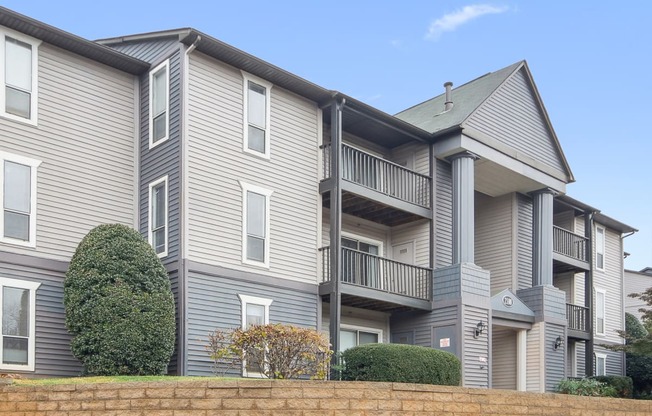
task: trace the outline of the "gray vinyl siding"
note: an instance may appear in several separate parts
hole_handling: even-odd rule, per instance
[[[615,332],[624,328],[623,279],[623,261],[622,257],[623,253],[622,242],[620,234],[610,229],[606,229],[605,238],[605,271],[595,269],[593,275],[594,288],[606,290],[605,331],[605,335],[595,335],[596,344],[602,342],[623,343],[623,339]],[[593,295],[595,300],[595,291]]]
[[[216,329],[227,330],[242,327],[242,307],[238,294],[259,297],[273,300],[269,312],[270,323],[282,323],[317,329],[317,290],[313,293],[302,292],[280,286],[272,286],[224,278],[217,276],[204,274],[190,270],[187,277],[188,293],[187,323],[188,327],[187,349],[188,351],[187,376],[208,376],[213,374],[210,360],[205,348],[208,333]],[[240,368],[230,369],[229,375],[240,376]]]
[[[635,272],[629,272],[625,272],[625,312],[632,314],[640,319],[642,314],[639,309],[648,307],[647,303],[640,299],[627,296],[633,293],[642,293],[652,286],[652,275]]]
[[[403,225],[390,228],[391,240],[390,246],[388,249],[388,256],[393,256],[393,251],[391,246],[407,242],[414,242],[414,253],[415,265],[423,267],[429,267],[430,251],[430,225],[428,220],[423,220]]]
[[[180,244],[180,185],[181,157],[180,153],[181,139],[181,53],[177,51],[170,58],[170,63],[169,138],[149,150],[149,73],[141,75],[141,93],[140,98],[141,106],[140,129],[140,208],[139,212],[140,230],[143,236],[147,239],[148,233],[149,184],[167,175],[168,181],[168,254],[162,261],[167,265],[177,260],[179,256]]]
[[[541,392],[541,378],[542,374],[545,370],[545,364],[543,358],[543,343],[542,330],[545,323],[540,323],[533,325],[532,329],[527,332],[526,341],[527,345],[526,348],[526,385],[527,391],[537,392]]]
[[[513,196],[510,194],[495,198],[476,193],[475,198],[475,259],[477,265],[491,272],[491,293],[495,294],[507,288],[515,290],[513,275],[514,248],[513,233]]]
[[[484,102],[474,114],[467,120],[465,124],[485,133],[491,138],[508,146],[532,158],[561,172],[565,170],[551,131],[545,123],[545,119],[525,73],[525,69],[521,69],[498,88],[489,99]]]
[[[342,306],[341,321],[340,320],[341,327],[366,328],[381,332],[382,336],[379,342],[389,343],[390,339],[389,314],[370,310]],[[329,336],[330,332],[330,303],[323,303],[322,310],[322,318],[321,329],[324,334]]]
[[[430,170],[429,161],[429,146],[424,144],[413,144],[411,143],[392,149],[390,156],[390,160],[396,163],[400,163],[409,160],[408,167],[416,172],[425,175],[430,175],[429,168]]]
[[[38,127],[6,119],[0,119],[1,146],[3,151],[43,161],[37,172],[37,209],[36,250],[1,244],[4,251],[67,261],[85,234],[97,225],[104,223],[120,223],[135,227],[135,199],[134,192],[135,162],[134,148],[136,116],[134,108],[135,94],[135,77],[80,57],[44,43],[39,48],[38,91]]]
[[[565,211],[554,215],[553,220],[554,225],[575,233],[575,224],[574,211],[570,210],[569,211]]]
[[[261,271],[270,276],[315,284],[317,273],[317,247],[318,209],[321,198],[318,191],[318,109],[316,105],[276,86],[270,90],[271,100],[270,160],[243,151],[243,76],[239,71],[196,52],[190,55],[188,126],[188,171],[189,237],[188,258],[206,264],[219,265],[244,271]],[[239,181],[273,191],[270,200],[269,270],[242,263],[242,189]]]
[[[508,329],[500,329],[494,328],[492,334],[492,357],[491,361],[492,371],[492,389],[500,389],[517,390],[517,365],[516,332]]]
[[[553,285],[557,288],[565,292],[566,296],[566,303],[574,303],[574,296],[573,298],[574,290],[574,275],[572,274],[564,273],[566,274],[556,275],[553,276]]]
[[[390,327],[392,332],[414,331],[414,344],[426,347],[435,347],[433,337],[433,327],[455,324],[458,319],[458,306],[450,306],[423,313],[419,312],[411,312],[394,314],[390,318]]]
[[[145,41],[131,42],[114,45],[108,45],[112,48],[123,53],[144,61],[152,63],[156,62],[159,58],[161,53],[172,48],[176,45],[179,45],[178,37],[169,37],[169,38],[150,40],[152,41]]]
[[[349,215],[343,213],[342,218],[342,233],[354,237],[364,238],[380,242],[383,246],[381,256],[387,256],[391,251],[388,247],[390,227]],[[322,246],[328,246],[330,243],[330,238],[329,209],[324,209],[322,214],[323,218],[322,227]]]
[[[578,376],[583,376],[587,373],[585,371],[586,353],[586,346],[584,341],[576,342],[576,373]]]
[[[35,371],[27,373],[31,377],[65,377],[80,376],[82,369],[81,363],[72,354],[70,348],[71,337],[65,325],[65,315],[63,303],[63,290],[64,272],[36,268],[28,265],[19,265],[4,263],[0,263],[0,276],[13,279],[42,283],[36,291],[36,315],[35,319],[36,331],[35,358]]]
[[[555,391],[558,383],[565,377],[565,350],[567,340],[564,327],[548,323],[545,323],[545,335],[543,345],[540,347],[543,349],[545,356],[546,391],[551,392]],[[557,350],[554,350],[553,346],[557,337],[561,337],[565,344]]]
[[[436,160],[436,174],[435,179],[436,183],[435,198],[435,209],[434,213],[436,241],[436,249],[435,268],[439,268],[448,266],[452,264],[452,172],[450,164],[440,160]]]
[[[596,343],[594,347],[594,353],[607,354],[606,363],[606,374],[620,376],[625,374],[625,368],[624,353],[615,351],[611,351]],[[595,366],[596,360],[594,360],[594,375],[595,373]]]
[[[179,313],[179,272],[180,271],[176,270],[169,273],[169,276],[171,284],[171,289],[174,297],[175,305],[175,346],[174,351],[168,366],[168,374],[177,375],[178,367],[178,356],[180,336]]]
[[[485,309],[464,305],[464,324],[462,330],[462,345],[463,351],[462,355],[464,371],[464,387],[470,387],[489,388],[488,370],[486,368],[489,363],[489,343],[487,337],[489,337],[488,331],[477,338],[474,337],[475,327],[480,320],[485,323],[489,322],[488,317],[488,311]],[[487,361],[486,363],[480,362],[479,357],[484,357]]]
[[[516,194],[518,210],[517,251],[518,290],[532,287],[532,231],[533,227],[532,222],[532,199],[522,194]]]

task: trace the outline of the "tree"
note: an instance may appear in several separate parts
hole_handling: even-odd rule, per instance
[[[631,352],[626,353],[626,374],[632,378],[635,393],[640,396],[642,394],[650,394],[652,391],[652,355],[639,354]],[[634,315],[627,313],[625,323],[627,337],[626,341],[628,345],[641,339],[644,339],[650,335],[643,325]]]
[[[64,303],[68,330],[73,336],[71,347],[73,354],[82,361],[86,373],[94,375],[149,375],[165,373],[174,348],[175,332],[174,301],[167,272],[153,249],[138,232],[124,225],[113,224],[99,226],[92,230],[83,238],[71,260],[64,283]]]
[[[652,287],[641,293],[635,293],[628,295],[629,297],[641,299],[648,305],[648,308],[642,308],[638,311],[643,313],[642,314],[641,320],[643,324],[641,328],[645,333],[631,333],[627,328],[624,332],[620,331],[620,335],[624,337],[626,341],[626,345],[623,349],[627,352],[640,355],[647,355],[652,356],[652,334],[647,331],[646,328],[652,328]],[[637,327],[636,331],[639,331],[638,326]],[[633,315],[632,319],[636,319]]]

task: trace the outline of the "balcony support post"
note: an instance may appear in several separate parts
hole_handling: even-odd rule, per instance
[[[329,328],[331,347],[334,352],[332,360],[332,364],[338,364],[338,354],[340,350],[341,291],[342,263],[341,229],[342,217],[342,168],[341,164],[342,150],[342,111],[346,100],[335,97],[331,104],[331,176],[333,180],[330,192],[330,267],[331,285],[332,289],[329,297],[330,313],[330,324]]]
[[[474,162],[478,157],[469,152],[461,152],[449,158],[452,162],[453,194],[453,264],[474,263],[474,247],[475,243],[474,236]]]
[[[533,203],[533,243],[532,272],[533,286],[552,286],[553,268],[553,201],[556,193],[551,189],[547,188],[532,193]]]
[[[429,205],[433,214],[435,211],[435,202],[436,180],[435,171],[437,162],[434,155],[434,144],[429,145],[429,175],[431,179],[430,183],[429,198]],[[435,215],[432,216],[429,222],[429,232],[430,238],[429,242],[430,246],[429,261],[429,267],[433,270],[435,266],[436,250],[436,240]]]

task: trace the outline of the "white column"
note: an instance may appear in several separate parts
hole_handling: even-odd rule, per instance
[[[550,189],[544,189],[532,193],[533,203],[533,259],[532,263],[533,269],[533,286],[552,286],[553,270],[553,203],[555,192]]]
[[[527,329],[522,329],[517,332],[517,391],[527,391]]]
[[[469,152],[465,152],[454,155],[450,159],[452,163],[453,197],[453,264],[466,263],[474,263],[474,162],[477,157]]]

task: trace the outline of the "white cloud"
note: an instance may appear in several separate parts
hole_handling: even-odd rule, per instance
[[[503,6],[499,7],[485,4],[477,4],[463,7],[463,8],[451,13],[446,14],[435,20],[431,23],[425,36],[425,39],[434,41],[438,40],[441,35],[446,32],[450,32],[455,30],[460,26],[472,20],[484,15],[491,14],[499,14],[507,11],[509,7]]]

